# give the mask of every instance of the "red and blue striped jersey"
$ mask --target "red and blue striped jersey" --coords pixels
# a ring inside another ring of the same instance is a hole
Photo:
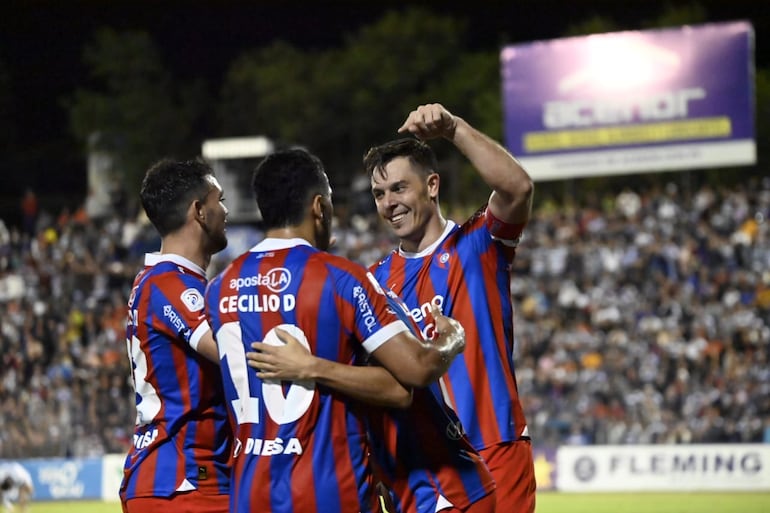
[[[253,341],[280,344],[275,331],[276,326],[289,331],[316,356],[352,365],[360,351],[371,353],[397,333],[409,329],[389,308],[384,293],[372,276],[357,264],[314,248],[302,239],[267,239],[236,259],[208,285],[206,296],[207,313],[218,344],[228,408],[236,430],[231,507],[233,513],[256,511],[267,513],[322,513],[373,512],[376,503],[369,460],[367,438],[360,410],[351,399],[332,389],[313,382],[278,382],[260,379],[247,365],[245,356]]]
[[[518,394],[513,361],[513,310],[510,289],[510,267],[523,226],[506,224],[495,218],[486,208],[482,208],[460,226],[450,221],[439,240],[418,254],[407,254],[397,250],[372,267],[372,271],[383,286],[390,288],[402,298],[425,338],[435,338],[435,328],[429,312],[432,304],[438,305],[444,314],[457,320],[465,328],[466,348],[452,363],[448,372],[443,378],[445,399],[455,410],[473,446],[478,450],[503,442],[512,441],[528,435],[526,422]]]
[[[377,468],[377,476],[393,493],[393,501],[398,513],[432,513],[450,505],[463,510],[495,489],[495,481],[481,457],[464,434],[462,426],[454,412],[445,402],[440,389],[441,383],[434,383],[429,388],[414,389],[412,405],[406,409],[394,409],[368,408],[369,431]],[[388,297],[391,307],[418,337],[422,338],[419,328],[410,315],[408,308],[394,292],[388,290]]]
[[[195,350],[200,339],[210,329],[203,308],[206,281],[204,269],[185,258],[171,254],[146,254],[144,268],[135,279],[129,300],[126,341],[134,382],[137,415],[134,442],[126,458],[120,494],[123,501],[137,497],[166,497],[178,492],[195,489],[212,494],[229,492],[229,461],[232,451],[232,438],[224,402],[221,376],[217,365],[207,360]]]

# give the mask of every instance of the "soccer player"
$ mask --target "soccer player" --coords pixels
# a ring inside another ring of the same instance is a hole
[[[400,246],[371,269],[378,281],[402,297],[426,337],[433,337],[434,322],[429,312],[431,305],[441,308],[443,313],[459,321],[466,331],[467,349],[452,365],[442,380],[442,389],[448,403],[454,407],[471,442],[482,455],[495,479],[498,511],[531,513],[535,506],[535,480],[532,454],[525,417],[519,400],[512,358],[513,344],[513,315],[510,288],[510,267],[522,232],[529,219],[534,187],[531,179],[513,156],[497,143],[439,104],[421,105],[410,113],[398,132],[413,134],[416,138],[400,139],[370,149],[364,156],[364,166],[371,178],[372,192],[379,215],[400,240]],[[449,141],[466,156],[492,191],[487,203],[460,226],[443,218],[439,200],[440,177],[435,154],[424,141],[440,137]]]
[[[333,208],[329,183],[320,160],[304,150],[294,149],[271,154],[254,170],[253,187],[267,238],[233,261],[206,289],[206,310],[218,344],[228,406],[236,427],[231,513],[258,511],[274,513],[337,513],[377,511],[377,505],[362,418],[350,398],[325,385],[326,380],[282,382],[258,377],[247,365],[246,354],[255,340],[278,345],[281,331],[289,333],[314,354],[329,361],[352,363],[365,352],[385,367],[374,370],[392,386],[425,386],[438,379],[464,346],[464,332],[457,322],[436,313],[438,336],[431,345],[418,340],[388,306],[385,293],[363,267],[324,251],[329,248]],[[373,386],[360,376],[369,375],[351,365],[338,367],[352,371],[351,375],[333,375],[332,380],[359,379],[362,390]]]
[[[375,476],[383,485],[378,491],[387,507],[382,509],[384,513],[456,512],[473,513],[495,513],[496,507],[495,482],[484,462],[464,434],[458,418],[443,400],[438,383],[430,384],[431,389],[414,388],[412,404],[387,404],[379,397],[382,393],[373,382],[368,380],[376,395],[365,395],[360,383],[367,380],[365,375],[354,380],[335,380],[327,384],[370,405],[365,411],[368,418],[367,428],[375,458]],[[248,365],[258,370],[258,375],[263,378],[289,380],[313,378],[317,380],[341,375],[341,370],[334,367],[343,365],[312,356],[292,335],[284,333],[279,337],[287,343],[281,346],[273,346],[258,342],[251,344],[258,352],[247,352]],[[389,293],[388,300],[391,307],[419,338],[423,338],[407,308],[397,296]],[[373,405],[408,409],[382,409]],[[385,429],[395,423],[399,429]]]
[[[228,213],[224,203],[223,192],[210,167],[201,160],[181,162],[162,159],[147,171],[141,186],[140,199],[145,212],[161,236],[160,253],[146,254],[144,267],[135,279],[128,303],[127,345],[136,395],[136,425],[133,444],[127,455],[120,495],[124,513],[143,513],[149,511],[205,513],[227,512],[229,508],[229,462],[232,452],[232,437],[225,406],[216,344],[203,309],[207,267],[213,254],[227,247],[225,221]]]
[[[28,471],[20,464],[16,462],[8,462],[6,463],[0,463],[0,500],[6,512],[10,512],[14,511],[14,503],[18,504],[20,513],[26,513],[34,491],[32,479]]]

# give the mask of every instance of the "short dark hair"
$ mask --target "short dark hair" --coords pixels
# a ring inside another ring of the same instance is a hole
[[[257,204],[262,217],[263,228],[267,229],[297,225],[301,223],[306,213],[311,198],[316,195],[328,196],[329,184],[323,165],[319,158],[303,149],[289,149],[276,152],[265,157],[255,169],[252,180],[252,186]]]
[[[162,237],[179,229],[185,224],[187,212],[190,203],[196,199],[204,199],[210,188],[211,184],[205,177],[215,174],[210,165],[201,159],[182,161],[176,161],[169,159],[163,159],[153,164],[147,171],[143,179],[140,192],[140,199],[143,207],[149,219]]]
[[[411,163],[419,167],[425,176],[429,174],[438,172],[438,166],[437,159],[433,150],[427,143],[413,138],[406,138],[402,139],[397,139],[371,148],[364,154],[363,163],[366,172],[372,177],[376,171],[380,176],[384,177],[384,168],[391,161],[399,157],[407,157]]]

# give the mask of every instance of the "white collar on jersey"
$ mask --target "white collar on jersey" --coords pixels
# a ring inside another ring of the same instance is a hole
[[[181,255],[169,253],[164,254],[160,253],[145,253],[145,266],[153,266],[163,262],[171,262],[189,269],[204,277],[206,276],[206,272],[198,265]]]
[[[292,238],[288,239],[278,238],[266,238],[250,249],[250,252],[258,252],[271,251],[291,248],[302,245],[311,246],[311,245],[307,240],[300,238]]]
[[[440,243],[446,238],[455,226],[454,222],[448,219],[444,229],[444,230],[440,237],[431,245],[418,253],[404,252],[400,244],[398,250],[399,255],[405,258],[420,258],[432,254]]]

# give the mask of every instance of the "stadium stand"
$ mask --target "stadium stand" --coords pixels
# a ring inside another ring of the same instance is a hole
[[[770,442],[770,184],[768,179],[729,188],[700,187],[688,194],[672,183],[658,188],[607,194],[581,205],[543,202],[533,217],[516,257],[512,290],[516,306],[517,374],[535,445]],[[0,458],[68,456],[77,457],[126,452],[135,415],[125,353],[124,304],[144,252],[156,249],[158,240],[151,227],[131,217],[90,218],[82,212],[62,212],[56,218],[41,212],[34,230],[0,224]],[[369,214],[358,214],[336,227],[337,251],[367,266],[393,247],[393,242]]]

